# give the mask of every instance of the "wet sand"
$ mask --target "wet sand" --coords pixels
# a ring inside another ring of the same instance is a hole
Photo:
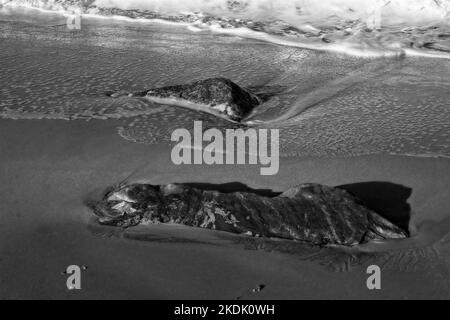
[[[174,166],[170,160],[170,148],[163,146],[142,145],[125,141],[116,133],[121,121],[0,120],[0,189],[0,299],[36,298],[45,299],[102,299],[106,298],[183,299],[242,299],[360,298],[450,298],[450,289],[439,278],[449,274],[450,243],[441,240],[450,232],[442,221],[449,217],[450,160],[442,158],[422,158],[382,155],[347,158],[281,158],[279,175],[272,177],[260,176],[258,166]],[[277,251],[246,250],[245,246],[224,241],[215,233],[201,230],[159,226],[138,232],[151,235],[150,241],[136,241],[114,235],[113,229],[96,227],[90,219],[92,215],[82,203],[87,197],[131,175],[130,181],[148,181],[152,183],[187,182],[216,183],[239,182],[254,188],[280,191],[299,183],[314,182],[335,186],[367,182],[389,182],[412,190],[407,200],[411,207],[410,227],[413,237],[420,238],[425,232],[437,235],[436,256],[427,255],[429,244],[420,263],[407,255],[397,264],[383,269],[382,290],[373,292],[366,288],[366,267],[373,259],[344,272],[334,272],[320,265],[321,261],[313,261]],[[60,273],[73,264],[88,266],[82,274],[82,291],[67,291],[66,276]],[[252,293],[252,288],[264,283],[265,289],[258,293]]]

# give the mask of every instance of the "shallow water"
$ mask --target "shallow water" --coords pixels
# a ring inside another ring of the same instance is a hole
[[[32,16],[26,15],[28,21],[11,21],[11,15],[0,15],[0,55],[1,87],[0,114],[3,118],[22,119],[94,119],[129,118],[128,122],[117,130],[127,140],[143,143],[169,142],[172,131],[177,128],[192,128],[194,120],[204,120],[204,127],[229,128],[231,123],[208,114],[172,106],[164,106],[134,98],[111,99],[106,93],[118,91],[138,91],[158,86],[186,83],[210,77],[223,76],[270,98],[255,110],[248,123],[255,125],[280,129],[280,146],[282,155],[318,156],[353,155],[380,153],[403,154],[417,156],[450,156],[450,108],[450,60],[409,56],[376,58],[370,59],[284,46],[239,37],[208,32],[191,32],[183,27],[153,23],[137,23],[112,20],[84,19],[81,31],[70,31],[64,26],[48,27],[65,21],[60,15],[42,13]]]

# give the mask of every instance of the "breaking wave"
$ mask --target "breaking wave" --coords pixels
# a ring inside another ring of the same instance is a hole
[[[157,21],[184,24],[192,31],[210,31],[269,41],[284,45],[320,50],[327,50],[359,56],[387,56],[407,54],[446,58],[450,57],[450,0],[318,0],[190,0],[186,1],[164,0],[11,0],[3,0],[3,10],[13,10],[18,7],[34,8],[58,12],[65,15],[76,13],[99,17],[110,17],[140,21]]]

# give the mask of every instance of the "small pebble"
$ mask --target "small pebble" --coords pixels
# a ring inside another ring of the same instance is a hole
[[[266,285],[263,284],[259,285],[251,291],[254,293],[257,293],[261,291],[266,287],[264,286]]]

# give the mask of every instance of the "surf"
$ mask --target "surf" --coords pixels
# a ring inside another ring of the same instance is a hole
[[[201,0],[184,1],[140,0],[119,1],[115,0],[78,1],[58,0],[4,0],[0,12],[9,13],[21,8],[39,10],[44,12],[61,14],[66,17],[76,14],[88,18],[121,20],[134,23],[159,23],[179,25],[192,32],[209,32],[269,42],[274,44],[369,58],[380,57],[392,57],[406,55],[445,59],[450,59],[450,0],[416,0],[412,1],[400,0],[367,0],[363,1],[349,0],[328,0],[319,2],[310,0],[242,0],[238,1],[218,0],[211,1]]]

